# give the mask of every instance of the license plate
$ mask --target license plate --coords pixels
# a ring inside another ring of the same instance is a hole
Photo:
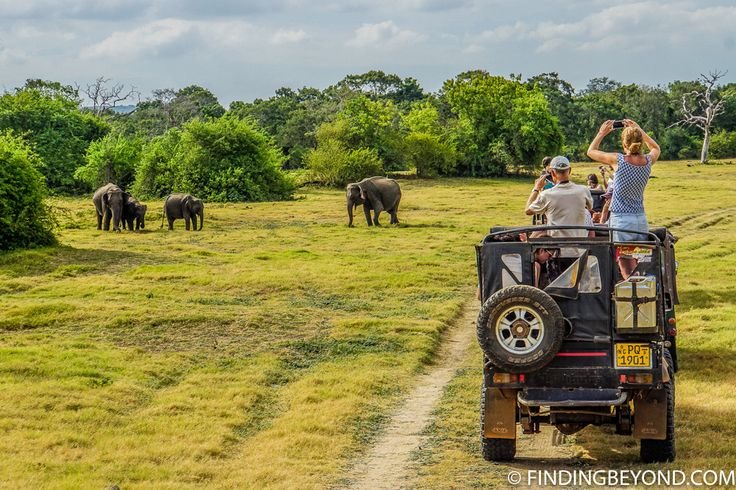
[[[621,343],[616,345],[616,368],[651,368],[651,354],[650,346],[645,344]]]

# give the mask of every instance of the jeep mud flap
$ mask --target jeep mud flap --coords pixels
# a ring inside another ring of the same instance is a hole
[[[516,439],[516,390],[503,390],[496,388],[488,388],[485,393],[485,410],[483,416],[484,437],[495,439]]]
[[[652,389],[647,392],[638,393],[634,399],[634,410],[633,437],[637,439],[649,439],[662,440],[666,439],[667,411],[667,393],[665,389]]]

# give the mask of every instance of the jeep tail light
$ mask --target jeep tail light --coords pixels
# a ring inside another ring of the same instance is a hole
[[[674,337],[677,335],[677,329],[675,328],[668,328],[667,332],[669,336]]]
[[[653,374],[623,374],[619,376],[622,383],[639,384],[653,384]]]
[[[675,317],[672,317],[668,318],[667,322],[670,326],[674,327],[676,324],[676,319]]]
[[[493,380],[494,384],[507,384],[520,382],[522,377],[523,380],[523,375],[512,374],[508,373],[495,373],[493,376]]]

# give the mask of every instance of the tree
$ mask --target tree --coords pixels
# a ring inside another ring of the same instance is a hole
[[[39,158],[23,139],[9,131],[0,132],[0,250],[6,250],[53,244],[55,240],[51,231],[52,221],[48,210],[44,203],[46,191],[42,176],[36,168],[40,165]]]
[[[350,130],[348,121],[344,119],[339,119],[333,122],[322,124],[316,133],[317,147],[307,152],[305,160],[313,180],[329,186],[343,186],[351,182],[355,182],[367,177],[383,174],[383,163],[374,148],[363,148],[351,149],[347,145]]]
[[[695,126],[701,129],[704,136],[700,159],[701,164],[707,161],[711,135],[711,128],[716,117],[724,111],[724,99],[715,97],[714,90],[719,79],[726,75],[726,72],[716,71],[711,71],[708,75],[700,74],[700,80],[705,88],[702,90],[694,90],[687,94],[683,94],[681,101],[682,115],[682,119],[672,125],[682,125]]]
[[[109,133],[105,137],[90,144],[87,150],[86,156],[87,164],[77,169],[74,176],[93,188],[112,182],[125,189],[133,182],[136,166],[139,160],[143,141],[140,137],[129,138],[119,133]]]
[[[531,87],[516,80],[509,80],[500,76],[493,76],[484,71],[470,71],[459,74],[455,79],[445,81],[442,94],[461,123],[455,127],[464,134],[457,134],[455,139],[465,139],[464,159],[459,167],[461,174],[476,176],[493,176],[505,174],[508,170],[504,159],[497,156],[509,154],[518,166],[536,166],[544,154],[559,151],[563,138],[558,121],[550,112],[548,103],[539,87]]]
[[[334,118],[337,111],[337,102],[329,98],[317,89],[305,87],[296,91],[286,87],[282,87],[277,90],[274,96],[267,99],[257,99],[251,103],[236,101],[231,104],[228,112],[240,118],[253,118],[260,126],[273,136],[276,143],[281,147],[286,159],[285,168],[298,168],[302,166],[304,154],[307,150],[316,146],[314,135],[316,130],[322,123]]]
[[[79,101],[74,90],[70,87],[53,82],[29,80],[25,86],[0,96],[0,129],[12,129],[30,143],[41,160],[35,160],[50,189],[63,192],[77,192],[83,189],[74,177],[75,170],[85,164],[85,155],[87,148],[91,142],[104,136],[110,128],[103,120],[88,112],[82,112],[79,108]]]
[[[114,121],[119,130],[127,134],[136,134],[141,133],[150,138],[164,133],[171,128],[178,127],[195,118],[209,119],[218,118],[225,114],[225,110],[214,95],[208,90],[195,84],[178,90],[168,88],[153,90],[151,98],[137,104],[135,111],[129,114],[121,115],[116,115]]]
[[[110,79],[100,76],[92,84],[87,84],[85,88],[81,89],[84,94],[88,97],[92,104],[92,111],[95,115],[100,116],[104,113],[116,107],[118,103],[128,100],[140,99],[140,94],[133,85],[126,89],[124,84],[115,84],[109,86]]]
[[[374,101],[365,96],[360,96],[346,102],[342,111],[338,114],[338,118],[346,121],[348,129],[345,144],[349,149],[370,148],[374,149],[382,160],[387,170],[397,170],[403,168],[401,151],[400,114],[393,101],[380,100]]]
[[[357,92],[367,96],[373,100],[383,99],[392,101],[396,104],[409,103],[420,100],[425,97],[423,91],[416,79],[410,77],[403,79],[395,74],[388,74],[379,70],[374,70],[361,74],[347,76],[337,84],[337,87],[344,87],[353,92]]]

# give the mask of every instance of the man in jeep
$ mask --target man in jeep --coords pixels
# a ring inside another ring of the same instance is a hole
[[[546,214],[549,226],[568,225],[583,226],[587,224],[586,217],[591,216],[588,210],[592,209],[593,201],[590,191],[587,187],[570,182],[571,165],[568,159],[563,156],[556,156],[552,161],[550,165],[553,179],[557,185],[544,191],[545,178],[541,177],[537,180],[527,202],[525,211],[527,215]],[[546,232],[551,236],[562,237],[567,236],[572,237],[585,236],[589,233],[584,229],[565,229],[561,230],[550,230]]]

